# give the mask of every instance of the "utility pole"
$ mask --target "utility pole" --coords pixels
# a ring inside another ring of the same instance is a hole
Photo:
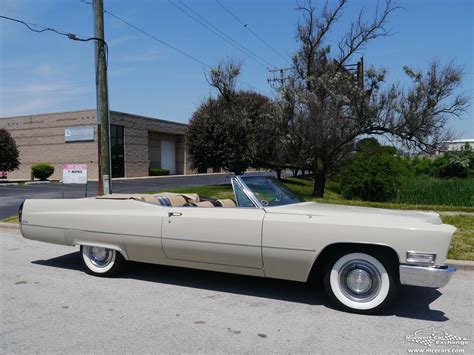
[[[282,84],[283,86],[284,81],[289,78],[287,76],[285,79],[284,73],[289,70],[294,69],[291,67],[285,67],[287,68],[282,67],[280,68],[269,69],[268,71],[271,73],[279,72],[280,74],[280,78],[277,78],[267,79],[267,82],[271,84],[273,82],[279,81],[281,86]]]
[[[99,188],[98,195],[112,194],[110,140],[110,129],[109,110],[108,95],[106,45],[104,37],[104,18],[103,20],[104,11],[103,0],[93,0],[94,28],[95,40],[96,85],[97,118],[98,130],[98,152]]]

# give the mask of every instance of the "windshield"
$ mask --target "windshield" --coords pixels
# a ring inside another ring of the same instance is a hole
[[[285,186],[285,185],[276,179],[270,176],[240,176],[240,177],[264,207],[267,206],[277,206],[298,203],[305,201],[299,197]]]

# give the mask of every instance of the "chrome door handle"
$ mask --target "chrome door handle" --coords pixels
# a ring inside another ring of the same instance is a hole
[[[168,217],[175,216],[180,216],[183,214],[179,212],[168,212]]]

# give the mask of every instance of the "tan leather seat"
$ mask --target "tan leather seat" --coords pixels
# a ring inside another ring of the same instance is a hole
[[[227,208],[233,208],[237,207],[236,203],[231,199],[218,199],[217,201],[222,207]]]
[[[152,196],[159,196],[168,198],[170,202],[172,207],[180,207],[186,204],[187,202],[185,198],[182,195],[173,193],[165,192],[164,193],[160,193]]]
[[[198,194],[194,193],[185,193],[181,194],[187,201],[189,203],[196,203],[200,202],[200,198]]]

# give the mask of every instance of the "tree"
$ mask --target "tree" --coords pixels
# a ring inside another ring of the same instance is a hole
[[[0,129],[0,171],[9,172],[18,169],[20,164],[19,157],[19,152],[17,148],[15,140],[13,139],[8,131],[4,129]]]
[[[274,133],[275,127],[273,123],[274,113],[274,106],[270,99],[260,94],[250,91],[238,91],[235,87],[236,78],[240,73],[240,66],[230,61],[221,63],[211,70],[208,82],[218,90],[219,94],[217,98],[210,98],[205,101],[192,116],[186,135],[189,154],[193,167],[203,172],[209,168],[222,168],[241,175],[249,166],[260,167],[267,163],[274,143]]]
[[[397,85],[385,86],[385,70],[371,68],[364,73],[364,77],[354,78],[353,73],[345,67],[364,47],[369,41],[390,35],[386,28],[388,18],[398,8],[391,0],[387,0],[382,8],[377,7],[372,19],[367,20],[362,9],[347,31],[337,42],[337,52],[332,53],[328,37],[340,16],[347,0],[340,0],[332,9],[326,2],[319,13],[311,1],[300,7],[304,17],[297,29],[298,50],[293,59],[292,79],[285,82],[285,90],[291,92],[294,99],[294,110],[290,124],[293,141],[300,143],[301,160],[310,167],[315,176],[313,195],[322,198],[327,177],[339,170],[345,156],[354,149],[356,140],[362,136],[384,135],[392,138],[408,147],[425,151],[433,151],[451,136],[446,124],[453,117],[460,117],[467,107],[468,101],[464,96],[454,94],[461,82],[462,70],[453,64],[443,66],[434,61],[427,72],[417,71],[405,66],[405,71],[413,83],[407,88],[401,88]]]

